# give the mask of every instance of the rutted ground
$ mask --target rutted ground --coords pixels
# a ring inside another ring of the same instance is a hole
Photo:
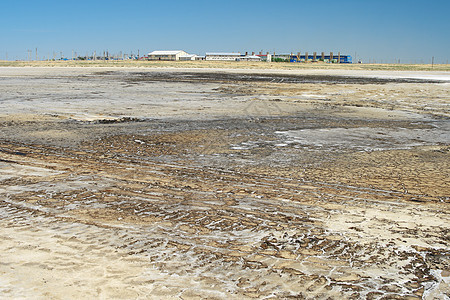
[[[372,110],[372,118],[366,118],[367,111],[338,103],[331,108],[319,102],[300,107],[280,93],[280,99],[264,98],[258,103],[255,91],[246,91],[247,83],[231,83],[241,91],[229,91],[230,82],[188,84],[198,87],[188,104],[198,104],[196,97],[229,99],[232,104],[245,103],[244,110],[214,104],[211,114],[222,114],[221,118],[201,120],[190,117],[174,119],[155,119],[159,111],[117,115],[88,119],[70,117],[65,109],[30,121],[13,113],[3,118],[0,140],[0,239],[0,294],[9,298],[99,298],[271,298],[412,298],[444,298],[449,296],[449,169],[448,123],[445,109],[427,117],[396,111]],[[139,82],[133,90],[152,94],[154,83]],[[167,83],[166,97],[179,98],[178,87]],[[340,138],[341,143],[327,144],[322,141],[330,133]],[[436,83],[409,83],[400,83],[406,91],[409,84],[425,89]],[[87,85],[75,79],[77,88],[87,89]],[[129,104],[132,108],[140,99],[132,98]],[[14,96],[6,101],[21,101],[20,97]],[[437,85],[435,95],[441,93],[442,85]],[[371,142],[360,141],[365,133]],[[299,82],[306,89],[313,86]],[[105,104],[104,111],[113,109]]]

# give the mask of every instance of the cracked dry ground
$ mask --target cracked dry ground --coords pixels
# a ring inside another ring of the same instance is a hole
[[[3,197],[1,202],[2,226],[15,233],[11,236],[2,235],[2,240],[21,239],[19,249],[31,249],[40,259],[28,264],[42,269],[43,280],[50,282],[48,295],[52,296],[52,289],[65,282],[74,284],[72,276],[52,283],[53,271],[76,275],[87,271],[105,273],[105,279],[90,284],[98,286],[87,292],[88,296],[136,297],[140,295],[194,297],[259,297],[263,296],[321,298],[421,298],[425,289],[440,288],[448,292],[441,276],[448,276],[448,198],[442,197],[448,189],[448,147],[363,153],[315,155],[302,163],[324,162],[320,166],[307,168],[258,166],[259,167],[201,165],[193,159],[199,155],[205,158],[210,154],[229,155],[239,151],[227,149],[224,145],[244,142],[237,132],[210,130],[195,130],[178,133],[164,133],[147,136],[114,136],[83,144],[76,150],[45,146],[1,143],[1,164],[11,164],[13,176],[3,181]],[[129,267],[150,269],[142,273],[135,271],[121,282],[119,295],[108,278],[118,281],[121,274]],[[205,151],[202,145],[218,136],[222,137]],[[40,233],[30,241],[21,233],[29,231]],[[52,243],[59,243],[64,249],[53,252]],[[119,260],[122,266],[110,265],[110,260]],[[268,147],[257,152],[275,151]],[[239,155],[257,155],[240,151]],[[78,257],[71,263],[71,255]],[[54,264],[55,255],[60,262]]]
[[[59,119],[7,124],[1,126],[45,127],[77,132],[86,127],[99,132],[79,143],[56,143],[0,139],[0,241],[0,296],[10,298],[113,298],[193,298],[244,299],[248,298],[367,299],[441,299],[449,296],[449,146],[443,143],[377,151],[362,151],[347,147],[339,150],[287,141],[276,131],[303,128],[408,128],[416,132],[431,127],[427,122],[350,119],[341,117],[322,119],[315,116],[240,118],[214,121],[176,120],[162,122],[151,120],[107,124],[67,121]]]

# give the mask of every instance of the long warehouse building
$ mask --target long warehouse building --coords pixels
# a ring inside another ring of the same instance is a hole
[[[291,53],[289,56],[289,61],[292,62],[318,61],[330,62],[343,63],[352,63],[352,57],[349,55],[343,55],[338,52],[336,56],[333,52],[329,52],[331,53],[326,55],[322,51],[320,55],[315,52],[309,55],[307,51],[306,53],[302,55],[301,53],[293,54]]]
[[[159,60],[172,61],[176,61],[180,60],[180,57],[184,57],[188,55],[189,54],[184,51],[180,50],[158,51],[159,50],[148,53],[148,60]]]

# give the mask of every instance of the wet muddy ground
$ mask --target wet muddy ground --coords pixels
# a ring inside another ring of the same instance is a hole
[[[450,159],[449,82],[404,78],[400,79],[347,76],[216,72],[176,72],[169,70],[42,69],[41,73],[19,68],[0,72],[0,298],[66,299],[72,298],[277,299],[446,299],[450,294],[450,210]]]

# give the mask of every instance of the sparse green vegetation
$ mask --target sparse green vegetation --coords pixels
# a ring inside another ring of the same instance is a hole
[[[272,58],[272,62],[289,62],[289,59],[282,58],[278,57],[274,58]]]

